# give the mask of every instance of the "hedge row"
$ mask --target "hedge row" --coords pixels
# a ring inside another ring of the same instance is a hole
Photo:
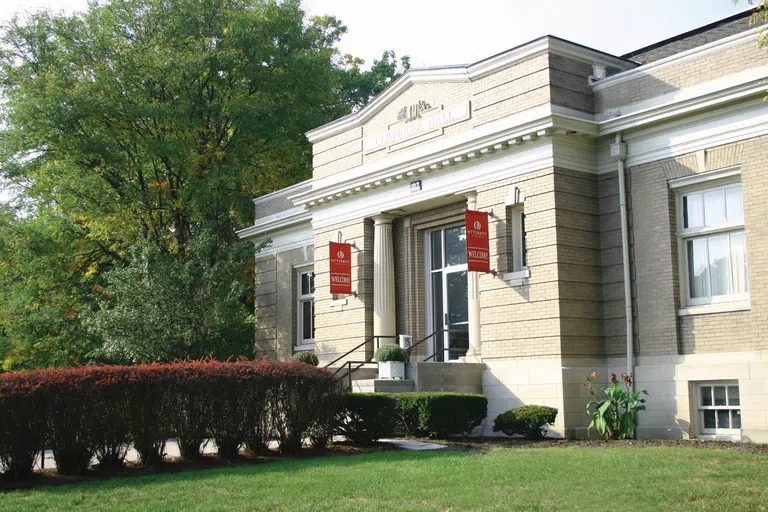
[[[336,432],[355,442],[369,443],[394,435],[401,435],[440,438],[467,435],[480,425],[487,416],[487,399],[484,395],[434,392],[420,392],[416,393],[387,394],[377,393],[348,393],[344,395],[344,410]]]
[[[187,362],[159,365],[115,366],[91,366],[64,370],[56,369],[5,374],[0,375],[0,471],[14,479],[31,475],[34,459],[44,445],[52,448],[58,471],[65,474],[84,472],[95,456],[100,466],[118,466],[122,464],[129,444],[133,444],[143,464],[153,464],[162,461],[166,440],[176,438],[183,459],[198,457],[203,441],[213,437],[221,457],[233,457],[244,443],[251,451],[265,450],[270,439],[276,439],[282,452],[294,452],[300,449],[304,438],[309,437],[313,443],[325,445],[329,439],[341,405],[341,395],[337,380],[328,372],[297,361],[263,361],[255,362]]]

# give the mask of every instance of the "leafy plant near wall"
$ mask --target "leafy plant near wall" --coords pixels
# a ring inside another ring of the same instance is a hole
[[[587,405],[586,412],[592,419],[588,429],[595,428],[606,440],[625,439],[632,439],[635,435],[635,418],[637,411],[645,410],[645,400],[642,395],[649,395],[646,390],[633,391],[631,375],[621,372],[623,388],[615,373],[610,373],[610,386],[602,390],[606,397],[605,399],[598,399],[595,392],[595,382],[598,376],[594,371],[587,379],[587,385],[593,398]]]
[[[402,362],[404,363],[408,361],[408,355],[407,351],[396,345],[390,345],[384,346],[376,350],[374,357],[375,361],[380,362]]]

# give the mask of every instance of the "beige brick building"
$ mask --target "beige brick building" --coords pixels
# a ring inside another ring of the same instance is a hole
[[[768,105],[765,101],[768,52],[757,48],[757,32],[741,14],[626,55],[614,56],[548,35],[471,65],[410,70],[361,110],[308,133],[314,156],[313,179],[256,199],[256,223],[238,233],[256,244],[256,355],[283,358],[304,350],[314,351],[322,363],[369,360],[377,343],[393,343],[400,334],[411,338],[413,360],[482,368],[482,382],[477,385],[490,401],[486,435],[496,414],[523,404],[551,405],[561,410],[551,436],[586,437],[586,376],[595,370],[604,382],[611,371],[633,371],[637,387],[649,390],[648,410],[638,416],[640,438],[722,438],[768,443],[768,221]],[[489,213],[491,273],[467,272],[464,213],[468,208]],[[353,243],[353,295],[331,296],[328,243]],[[447,372],[441,388],[450,389],[454,371]]]

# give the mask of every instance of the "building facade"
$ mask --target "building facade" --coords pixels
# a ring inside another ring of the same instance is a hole
[[[412,336],[415,360],[483,363],[482,392],[489,398],[488,435],[495,415],[522,404],[552,405],[560,411],[551,435],[586,437],[586,376],[595,370],[603,383],[610,372],[632,371],[637,387],[649,390],[648,409],[638,416],[640,438],[723,438],[768,443],[768,221],[768,153],[767,52],[757,47],[757,33],[744,13],[624,56],[610,55],[549,35],[470,65],[410,70],[360,111],[307,133],[314,155],[312,179],[255,200],[256,223],[238,233],[262,247],[256,254],[256,354],[280,358],[311,349],[324,365],[338,358],[359,361],[372,357],[374,336]],[[464,212],[468,209],[489,213],[491,273],[467,272]],[[330,295],[328,244],[339,241],[353,244],[353,295]]]

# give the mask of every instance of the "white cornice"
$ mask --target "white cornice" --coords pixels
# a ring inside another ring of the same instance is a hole
[[[377,213],[406,209],[412,206],[443,200],[449,196],[453,197],[459,192],[475,190],[479,187],[511,177],[523,175],[544,168],[550,168],[554,165],[551,138],[541,138],[536,141],[508,151],[496,152],[486,158],[458,165],[449,172],[434,172],[420,177],[423,183],[423,190],[412,194],[407,180],[398,181],[389,187],[372,190],[370,196],[354,196],[345,201],[326,203],[313,210],[313,218],[312,225],[315,230],[345,222],[349,220],[368,217]]]
[[[252,226],[236,231],[236,235],[241,239],[245,240],[267,235],[270,233],[298,225],[302,223],[309,223],[312,217],[310,212],[303,209],[295,208],[286,214],[280,214],[269,217],[261,222],[257,223]]]
[[[274,199],[285,196],[288,196],[296,193],[298,189],[306,187],[307,188],[311,188],[311,184],[312,180],[309,179],[281,189],[255,198],[251,201],[255,204],[258,204],[268,200]]]
[[[723,50],[729,47],[741,44],[747,41],[751,38],[755,38],[760,28],[757,27],[735,35],[731,36],[678,53],[651,63],[618,73],[603,79],[593,85],[593,90],[596,92],[633,79],[641,77],[673,65],[677,65],[688,60],[699,58],[710,53]]]
[[[650,162],[694,152],[768,134],[768,107],[760,97],[746,103],[742,102],[728,105],[716,110],[705,111],[694,117],[689,117],[631,132],[625,137],[628,147],[627,166],[635,166]],[[606,158],[605,150],[601,154],[598,166],[599,173],[616,171],[615,163]]]
[[[768,76],[768,67],[760,67],[751,69],[722,79],[698,85],[687,90],[679,91],[658,97],[638,105],[630,106],[631,110],[623,116],[599,120],[600,130],[600,135],[606,135],[661,121],[755,96],[764,95],[766,91],[766,85],[765,81]]]
[[[511,116],[507,118],[444,140],[429,147],[429,152],[420,149],[415,152],[407,153],[400,157],[385,160],[357,168],[331,180],[317,180],[312,190],[290,197],[295,205],[311,208],[354,195],[363,193],[433,172],[440,171],[469,160],[478,159],[495,152],[522,145],[541,137],[549,137],[553,131],[553,118],[548,108],[543,109],[533,109],[522,116]]]
[[[415,69],[409,70],[369,103],[359,111],[305,133],[311,144],[360,126],[413,85],[417,83],[460,82],[467,82],[478,79],[529,59],[549,53],[557,54],[588,63],[596,62],[624,69],[635,66],[632,62],[551,36],[546,36],[472,64],[450,67]]]
[[[279,253],[299,248],[306,248],[314,243],[314,232],[310,222],[306,222],[301,224],[265,235],[256,239],[252,239],[258,250],[256,254],[256,259],[272,256]]]

